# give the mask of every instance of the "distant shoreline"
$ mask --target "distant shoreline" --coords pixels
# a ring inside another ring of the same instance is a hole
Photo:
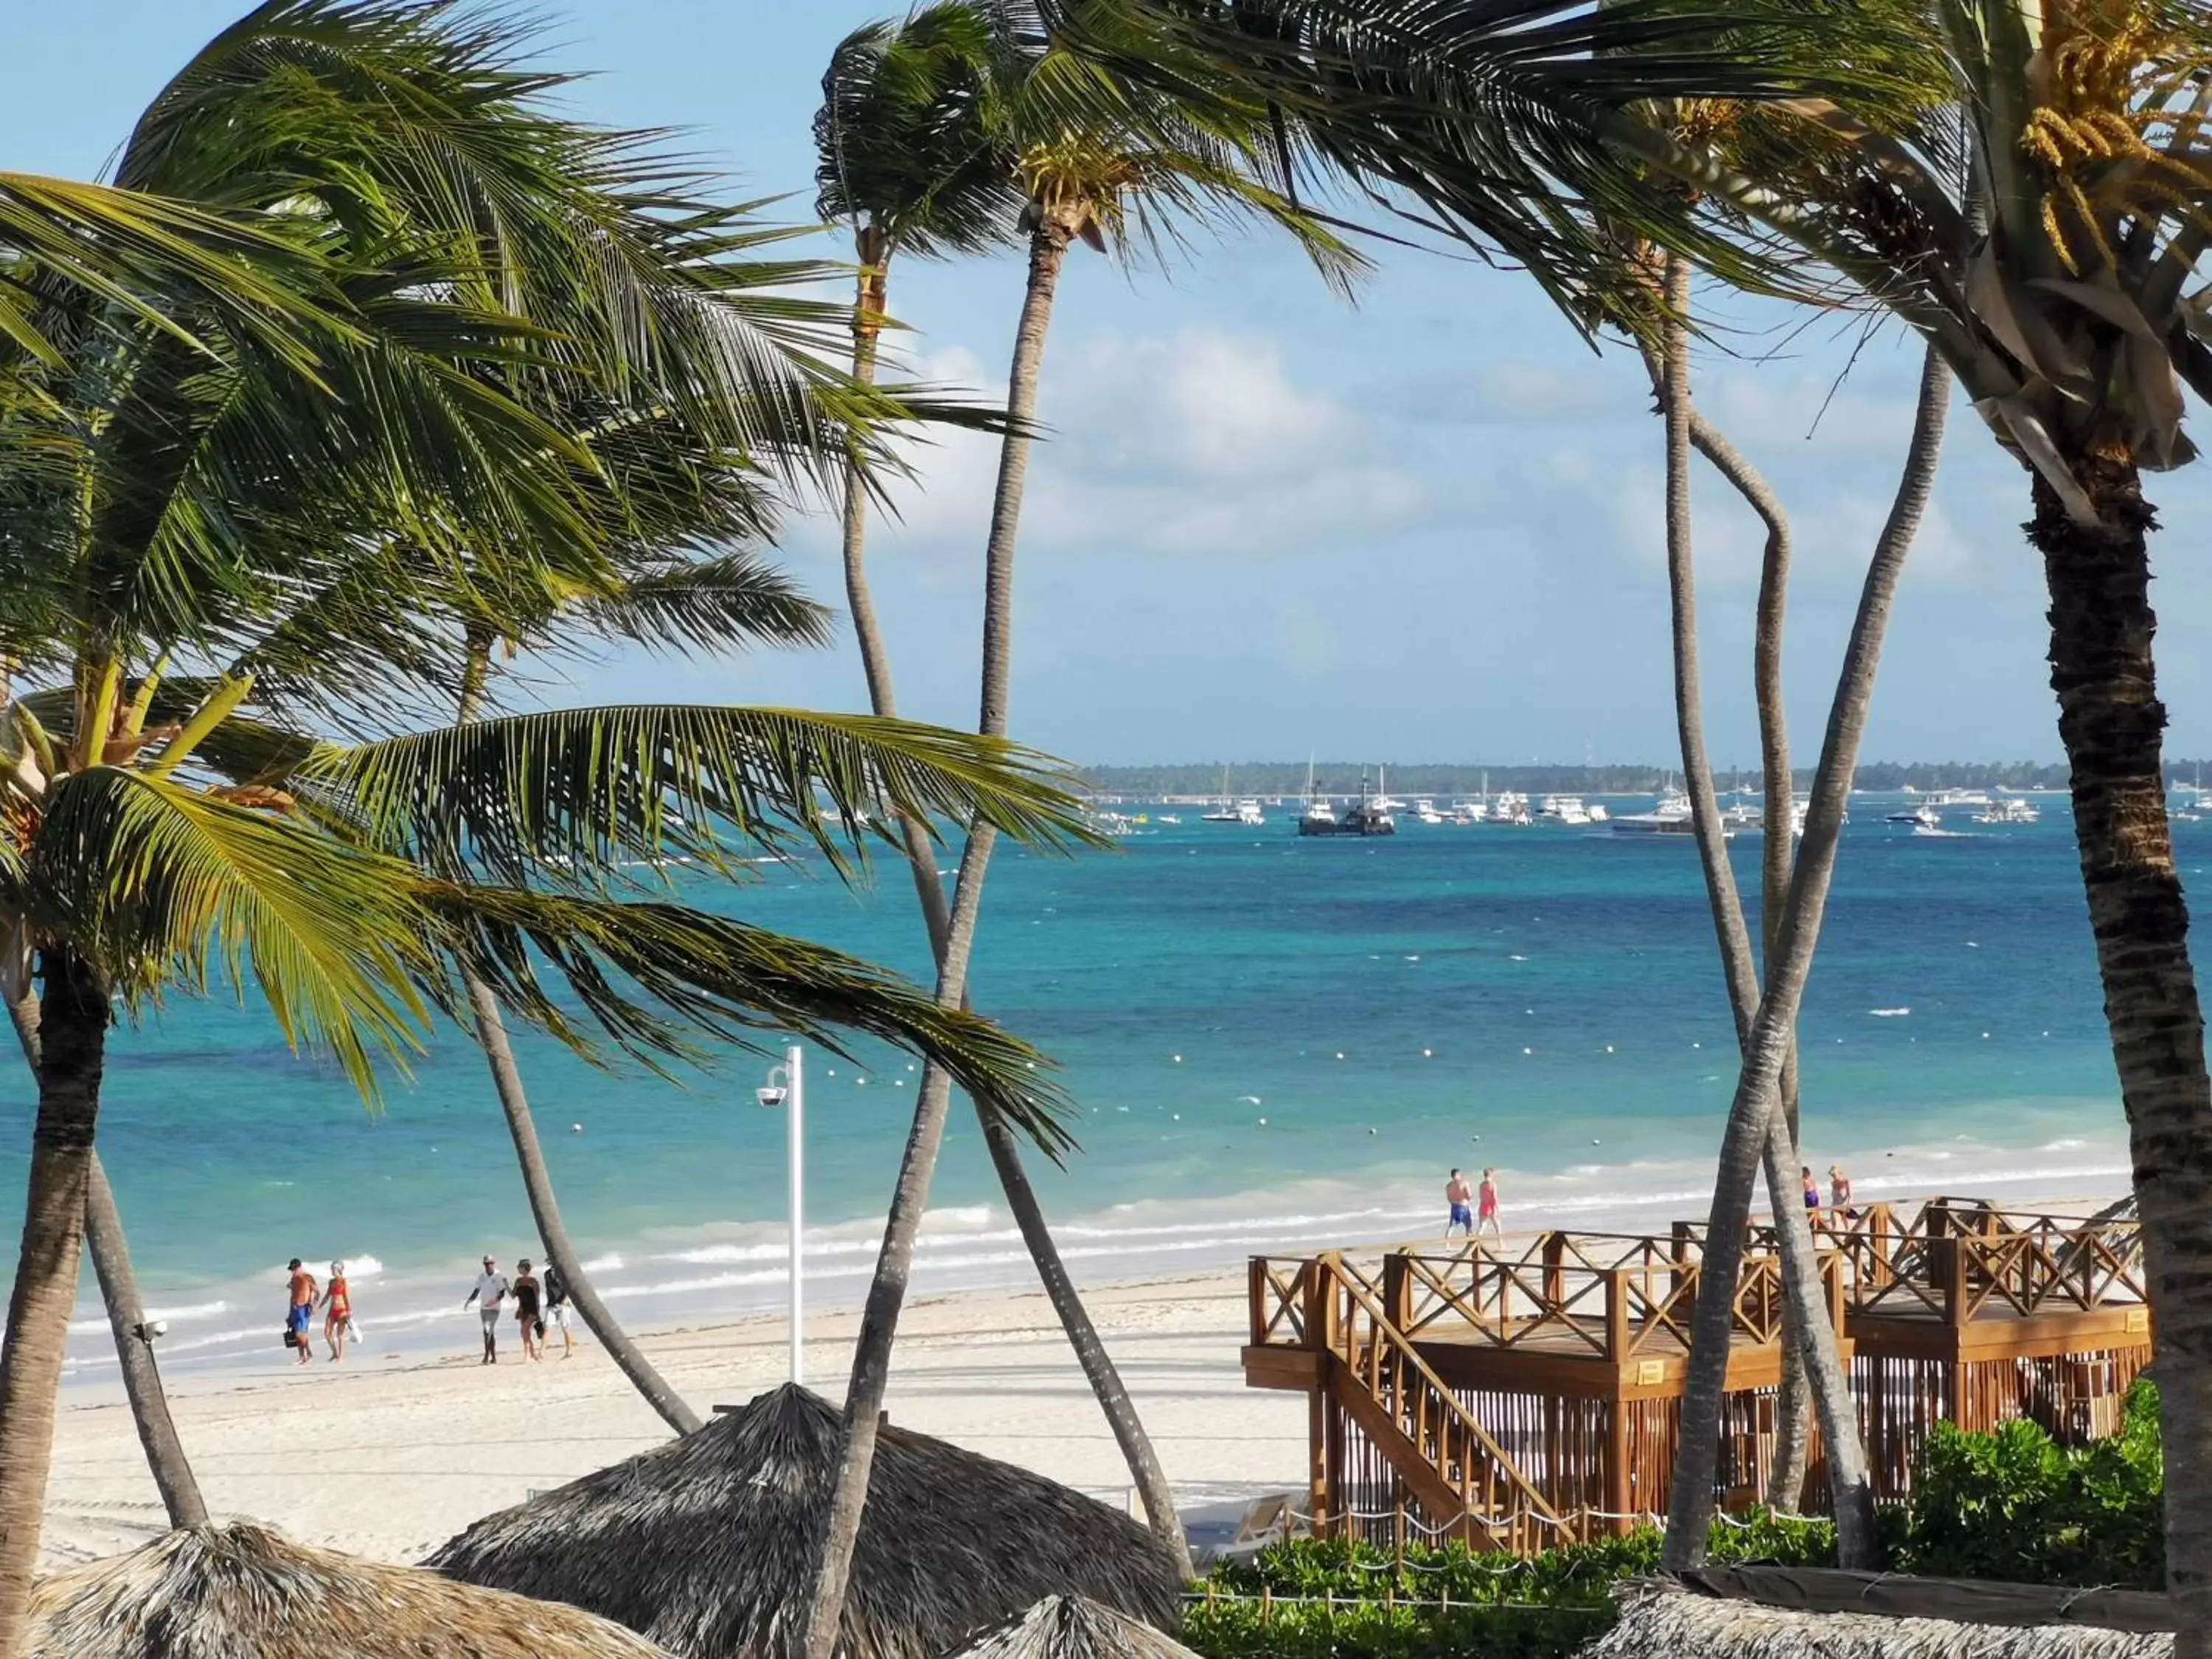
[[[1679,774],[1679,766],[1634,763],[1569,765],[1397,762],[1387,758],[1082,765],[1078,772],[1092,790],[1143,800],[1174,797],[1299,796],[1304,794],[1310,764],[1318,787],[1340,793],[1378,775],[1395,796],[1455,795],[1508,789],[1529,793],[1655,795]],[[2066,767],[2057,762],[1863,762],[1854,776],[1854,790],[1869,793],[1946,788],[2063,792],[2069,785]],[[1715,781],[1723,791],[1764,787],[1757,767],[1720,770]],[[2177,787],[2191,783],[2205,763],[2177,758],[2167,763],[2168,781]],[[1796,769],[1792,787],[1801,794],[1812,787],[1813,769]]]

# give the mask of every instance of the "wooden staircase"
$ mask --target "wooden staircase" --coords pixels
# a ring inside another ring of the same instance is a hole
[[[1307,1262],[1304,1322],[1326,1375],[1320,1381],[1329,1395],[1389,1462],[1435,1534],[1459,1537],[1473,1548],[1526,1553],[1561,1540],[1562,1517],[1385,1315],[1379,1287],[1338,1255],[1330,1254]]]

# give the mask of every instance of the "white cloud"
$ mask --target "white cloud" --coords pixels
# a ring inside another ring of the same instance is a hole
[[[1419,512],[1426,498],[1419,480],[1383,450],[1369,427],[1335,398],[1297,383],[1279,344],[1261,337],[1193,327],[1170,336],[1087,337],[1048,350],[1039,413],[1050,435],[1032,451],[1024,514],[1024,544],[1036,550],[1130,550],[1182,554],[1293,550],[1401,526]],[[996,477],[998,444],[988,438],[948,432],[913,455],[919,478],[893,489],[901,534],[924,544],[957,542],[963,553],[981,542]],[[974,356],[956,351],[925,362],[921,375],[939,382],[989,383]]]

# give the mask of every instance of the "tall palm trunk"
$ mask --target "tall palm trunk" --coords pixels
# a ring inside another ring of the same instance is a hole
[[[86,1240],[100,1284],[128,1401],[151,1474],[173,1528],[205,1525],[209,1516],[167,1404],[120,1218],[96,1150],[90,1160],[84,1223]],[[34,1079],[40,1068],[40,1004],[26,974],[9,964],[4,994],[9,1018]]]
[[[516,1151],[533,1223],[547,1257],[559,1273],[584,1323],[652,1408],[678,1434],[690,1434],[702,1427],[702,1419],[663,1378],[609,1310],[592,1286],[561,1216],[519,1069],[496,1000],[480,979],[463,970],[477,1033]]]
[[[546,1256],[562,1277],[572,1302],[586,1326],[647,1402],[679,1436],[696,1432],[703,1422],[662,1376],[612,1315],[590,1281],[561,1216],[522,1079],[496,997],[464,965],[459,971],[470,1000],[478,1044],[484,1054],[514,1147],[534,1224]],[[474,631],[470,635],[458,709],[458,722],[465,725],[477,717],[489,672],[491,639]]]
[[[1152,1528],[1175,1553],[1184,1577],[1193,1573],[1186,1537],[1164,1468],[1117,1370],[1056,1247],[1041,1203],[1022,1160],[1017,1139],[997,1115],[977,1104],[977,1115],[995,1171],[1045,1291],[1123,1455]],[[843,513],[843,571],[849,606],[875,714],[889,718],[897,714],[891,664],[874,607],[864,559],[868,506],[858,465],[848,469]],[[881,319],[885,312],[888,246],[872,227],[860,232],[856,250],[861,267],[854,326],[854,378],[872,383]],[[936,868],[936,850],[924,825],[903,817],[899,827],[935,961],[941,970],[951,928],[951,913]]]
[[[2101,522],[2076,525],[2039,477],[2028,537],[2044,557],[2050,603],[2051,684],[2059,701],[2059,732],[2069,759],[2076,838],[2115,1060],[2130,1129],[2134,1182],[2149,1263],[2148,1292],[2162,1360],[2158,1368],[2166,1453],[2168,1581],[2177,1620],[2177,1656],[2212,1652],[2212,1518],[2203,1500],[2212,1482],[2212,1085],[2208,1085],[2203,1016],[2187,948],[2188,915],[2169,836],[2161,747],[2165,711],[2155,693],[2147,537],[2155,520],[2124,444],[2086,444],[2073,466]]]
[[[1817,939],[1896,583],[1933,486],[1950,383],[1949,372],[1932,349],[1926,356],[1907,464],[1867,573],[1828,720],[1802,846],[1777,929],[1763,996],[1747,1035],[1724,1136],[1704,1250],[1662,1564],[1670,1571],[1694,1566],[1703,1559],[1711,1522],[1733,1312],[1751,1200],[1764,1154],[1772,1186],[1779,1115],[1777,1098]],[[1833,1342],[1820,1340],[1826,1317],[1802,1206],[1785,1203],[1775,1207],[1786,1274],[1802,1310],[1812,1310],[1797,1331],[1826,1441],[1841,1557],[1847,1566],[1871,1559],[1872,1493],[1847,1388],[1842,1388]]]
[[[1753,677],[1763,774],[1761,872],[1762,959],[1771,962],[1779,915],[1785,901],[1794,861],[1794,790],[1782,665],[1792,543],[1788,517],[1765,478],[1692,406],[1690,440],[1759,517],[1766,530],[1756,607]],[[1807,1467],[1812,1404],[1809,1382],[1799,1353],[1796,1304],[1785,1299],[1783,1310],[1783,1361],[1766,1492],[1769,1505],[1792,1513],[1799,1508]],[[1782,1161],[1783,1185],[1770,1193],[1775,1206],[1801,1202],[1791,1176],[1802,1143],[1797,1058],[1794,1034],[1780,1091],[1792,1154]]]
[[[910,1275],[914,1246],[942,1139],[949,1101],[950,1079],[934,1065],[926,1066],[856,1343],[844,1414],[844,1442],[833,1499],[823,1524],[819,1558],[801,1650],[803,1659],[830,1659],[836,1644],[867,1488],[896,1327]],[[1028,278],[1009,377],[1009,431],[1002,449],[988,543],[979,731],[1002,738],[1007,728],[1013,562],[1041,368],[1058,277],[1073,234],[1072,223],[1055,214],[1045,216],[1031,234]],[[935,992],[940,1006],[957,1006],[965,999],[967,970],[985,874],[996,834],[990,825],[971,823],[957,877]]]
[[[85,1210],[86,1239],[105,1304],[136,1428],[172,1528],[206,1526],[209,1515],[167,1407],[119,1213],[96,1152],[89,1161]]]
[[[1662,360],[1662,410],[1666,417],[1666,530],[1668,588],[1674,639],[1674,721],[1681,743],[1681,764],[1714,931],[1740,1045],[1751,1036],[1761,1000],[1750,937],[1721,823],[1721,804],[1714,797],[1697,659],[1697,570],[1692,549],[1690,499],[1690,267],[1681,258],[1668,260],[1666,342]],[[1820,1294],[1820,1277],[1803,1207],[1788,1200],[1794,1146],[1781,1120],[1775,1116],[1765,1127],[1765,1165],[1785,1270],[1785,1300],[1794,1307],[1798,1351],[1812,1358],[1808,1378],[1826,1431],[1844,1441],[1828,1461],[1836,1490],[1839,1555],[1851,1565],[1871,1557],[1871,1490],[1865,1516],[1859,1516],[1854,1470],[1861,1487],[1866,1467],[1850,1389]],[[1729,1295],[1720,1334],[1725,1346],[1735,1295],[1735,1270],[1729,1270]],[[1724,1386],[1729,1358],[1724,1346],[1717,1382]],[[1707,1464],[1708,1503],[1713,1464]]]
[[[64,948],[42,952],[46,983],[41,1011],[39,1088],[21,1241],[0,1360],[0,1659],[16,1659],[38,1553],[68,1328],[75,1301],[110,1011],[107,988],[81,958]]]

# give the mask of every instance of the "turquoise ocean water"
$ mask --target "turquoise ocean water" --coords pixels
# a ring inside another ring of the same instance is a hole
[[[977,1005],[1053,1054],[1082,1108],[1080,1153],[1040,1179],[1077,1270],[1091,1278],[1224,1264],[1255,1249],[1404,1235],[1431,1224],[1446,1166],[1499,1165],[1510,1220],[1599,1216],[1632,1198],[1696,1213],[1733,1079],[1730,1035],[1693,848],[1585,830],[1403,825],[1390,842],[1299,841],[1285,809],[1260,830],[1203,823],[1191,808],[1102,853],[1061,860],[1002,848],[994,866],[979,947]],[[479,1055],[452,1030],[372,1114],[334,1069],[293,1058],[254,1009],[180,1001],[113,1039],[100,1142],[172,1365],[275,1357],[283,1261],[348,1259],[370,1346],[467,1340],[458,1308],[479,1253],[535,1254],[518,1174]],[[1941,837],[1883,824],[1893,801],[1856,799],[1802,1026],[1808,1158],[1850,1164],[1863,1193],[1969,1189],[1979,1179],[2122,1183],[2121,1126],[2064,801],[2043,796],[2040,824],[1982,827],[1954,808]],[[616,1303],[641,1323],[779,1306],[783,1297],[783,1121],[753,1099],[764,1063],[746,1058],[678,1087],[629,1069],[603,1073],[539,1042],[522,1053],[568,1223]],[[916,1080],[904,1059],[874,1048],[853,1060],[811,1057],[808,1276],[817,1298],[854,1297],[867,1270]],[[801,866],[763,866],[750,887],[690,890],[688,896],[921,973],[926,955],[904,872],[889,863],[858,893]],[[937,1182],[917,1287],[1024,1282],[1026,1268],[963,1104]],[[0,1224],[17,1224],[31,1102],[25,1076],[0,1073]],[[75,1346],[81,1375],[107,1368],[103,1326],[87,1305]],[[2212,823],[2176,829],[2192,877],[2212,852]],[[1747,885],[1755,885],[1758,840],[1733,844]]]

